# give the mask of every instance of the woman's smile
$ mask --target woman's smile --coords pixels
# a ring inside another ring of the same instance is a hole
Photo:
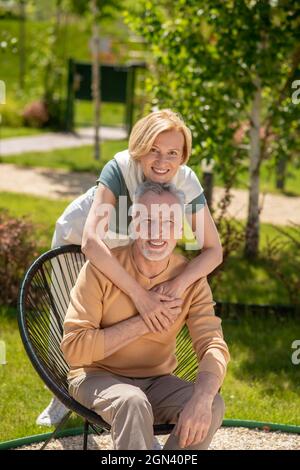
[[[169,171],[169,169],[162,169],[154,167],[151,167],[152,171],[153,171],[158,174],[164,175],[168,173]]]

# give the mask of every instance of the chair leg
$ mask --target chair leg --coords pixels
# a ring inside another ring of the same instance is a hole
[[[39,450],[44,450],[48,443],[55,438],[58,432],[68,420],[72,412],[73,411],[69,411],[67,415],[61,420],[53,432],[47,439],[44,443]]]
[[[83,446],[83,450],[87,450],[88,448],[88,436],[89,428],[89,424],[88,420],[85,420],[84,425],[84,437]]]

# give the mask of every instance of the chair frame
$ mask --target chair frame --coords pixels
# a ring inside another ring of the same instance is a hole
[[[50,390],[70,411],[55,428],[53,432],[40,448],[42,451],[51,440],[55,438],[69,418],[72,412],[76,413],[84,419],[83,443],[83,450],[87,450],[88,446],[88,436],[90,427],[99,435],[106,431],[110,431],[111,426],[107,423],[97,414],[79,403],[74,399],[57,383],[47,374],[47,369],[42,363],[31,340],[28,328],[26,302],[35,275],[39,272],[43,272],[43,267],[46,262],[55,259],[60,255],[69,254],[82,255],[85,260],[84,256],[79,245],[67,245],[52,249],[38,257],[29,268],[24,277],[20,288],[18,302],[18,322],[20,334],[26,351],[33,366],[40,377]],[[154,435],[165,435],[171,433],[175,424],[154,424]],[[50,298],[50,302],[53,302],[53,298],[45,278],[45,287]],[[193,381],[196,373],[195,363],[191,372],[192,379],[188,378],[186,380]]]

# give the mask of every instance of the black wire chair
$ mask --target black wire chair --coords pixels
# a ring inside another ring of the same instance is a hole
[[[79,403],[71,397],[68,391],[67,375],[69,368],[64,359],[60,346],[63,334],[63,324],[70,298],[70,292],[85,261],[85,257],[78,245],[68,245],[50,250],[39,257],[28,270],[21,285],[18,306],[18,320],[21,337],[26,351],[34,367],[41,378],[51,391],[70,411],[57,426],[54,431],[42,446],[41,451],[54,438],[73,412],[80,416],[84,419],[84,428],[83,449],[87,450],[89,428],[93,429],[98,435],[105,431],[110,431],[110,426],[97,414]],[[197,373],[198,363],[187,328],[185,325],[177,336],[176,351],[178,365],[174,373],[182,379],[194,382]],[[169,434],[173,428],[174,424],[159,424],[154,426],[154,435]]]

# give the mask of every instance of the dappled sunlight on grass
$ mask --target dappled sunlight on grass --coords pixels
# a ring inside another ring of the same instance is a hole
[[[121,140],[119,141],[106,141],[101,144],[101,157],[100,161],[96,161],[94,158],[92,146],[85,146],[77,148],[73,148],[59,149],[47,152],[34,152],[17,155],[5,156],[0,157],[0,163],[12,163],[20,166],[31,167],[35,167],[54,168],[80,172],[84,171],[91,172],[98,176],[104,164],[111,159],[118,152],[127,148],[127,144],[126,141]]]
[[[254,316],[245,316],[237,321],[223,320],[224,334],[229,346],[231,354],[231,362],[228,368],[228,375],[222,390],[227,406],[226,418],[236,418],[239,414],[244,419],[262,420],[300,425],[300,366],[292,364],[291,357],[292,353],[291,344],[300,334],[300,318],[270,318]]]

